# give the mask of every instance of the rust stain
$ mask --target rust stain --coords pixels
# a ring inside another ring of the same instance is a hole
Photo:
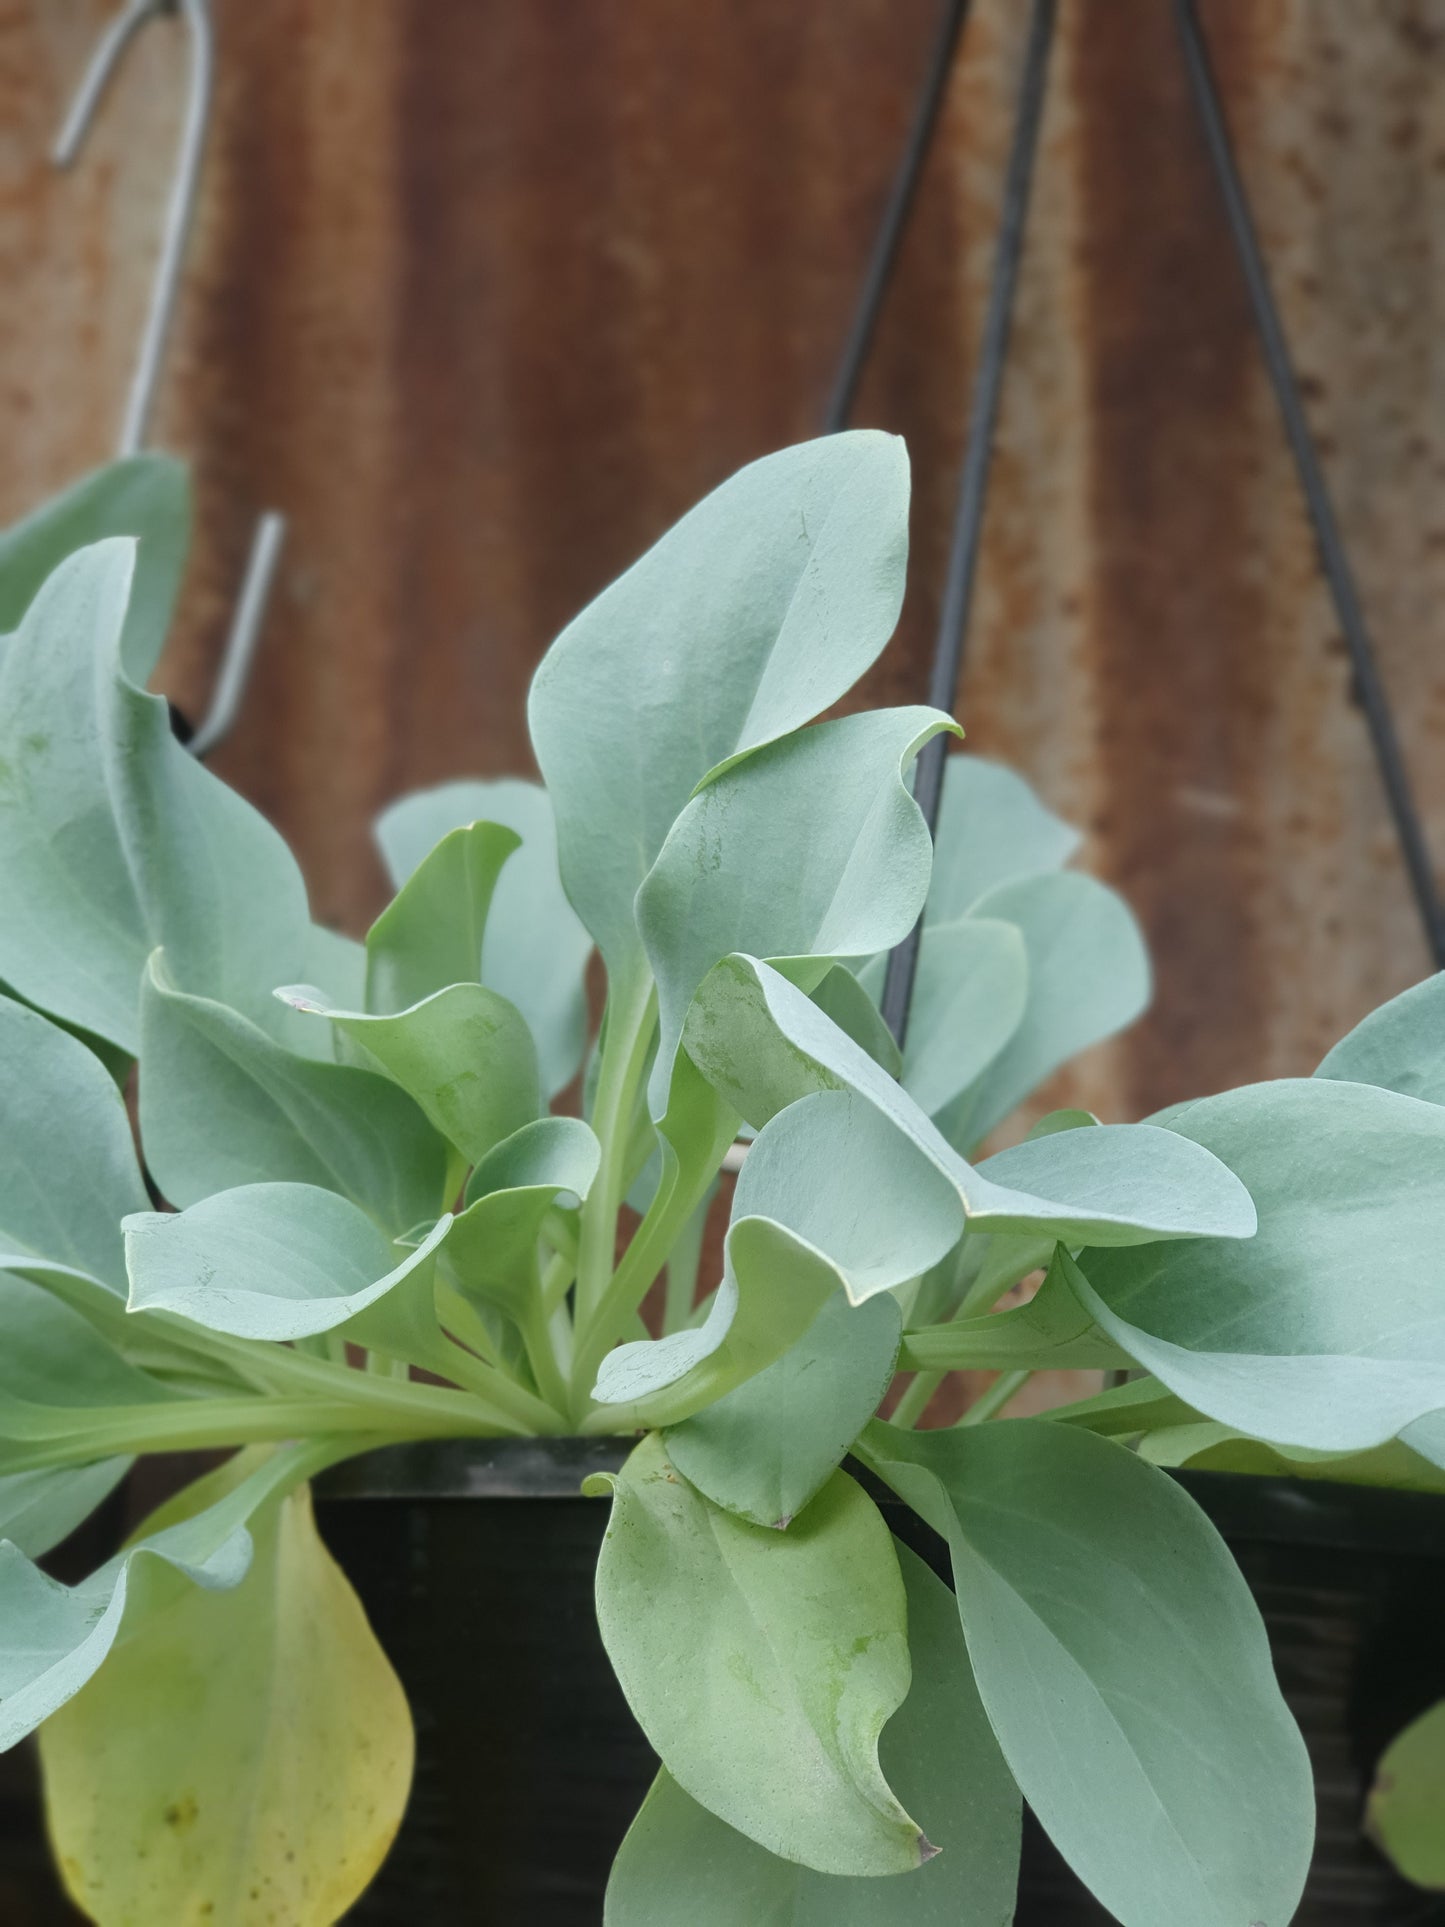
[[[460,773],[527,769],[521,702],[533,664],[556,628],[712,482],[816,424],[937,15],[935,0],[840,0],[826,8],[651,0],[560,8],[412,0],[336,14],[320,0],[220,0],[216,122],[158,424],[199,473],[197,555],[165,681],[193,707],[206,689],[257,511],[282,508],[292,531],[250,707],[218,764],[296,843],[324,916],[361,929],[382,896],[365,820],[390,793]],[[1062,8],[960,712],[974,747],[1010,758],[1091,833],[1089,859],[1138,905],[1160,966],[1157,1010],[1134,1034],[1055,1083],[1043,1102],[1083,1101],[1113,1117],[1251,1076],[1307,1070],[1331,1037],[1425,965],[1203,152],[1193,131],[1168,11],[1151,0]],[[1208,0],[1203,10],[1275,278],[1436,847],[1445,849],[1445,662],[1436,614],[1445,596],[1445,389],[1435,370],[1442,293],[1435,240],[1445,216],[1445,0]],[[109,0],[4,0],[0,7],[0,267],[15,295],[0,315],[0,511],[13,515],[108,452],[143,311],[183,87],[178,35],[148,29],[73,176],[50,171],[45,147]],[[908,435],[916,474],[912,581],[899,638],[856,700],[915,701],[923,691],[1027,11],[1004,0],[976,0],[857,416]]]

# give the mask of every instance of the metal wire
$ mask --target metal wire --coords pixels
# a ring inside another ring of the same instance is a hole
[[[1289,351],[1233,149],[1194,0],[1175,0],[1175,13],[1192,94],[1247,287],[1264,356],[1307,505],[1323,571],[1348,650],[1400,848],[1428,946],[1437,968],[1445,967],[1445,915],[1389,701],[1379,670],[1336,518],[1307,421]]]
[[[1048,63],[1056,15],[1056,0],[1034,0],[1003,194],[998,237],[957,496],[947,574],[940,611],[929,697],[935,707],[951,712],[955,703],[986,506],[988,477],[1046,87]],[[901,1048],[905,1040],[923,923],[923,917],[889,956],[881,1002],[881,1014]],[[948,738],[939,735],[926,744],[916,764],[914,794],[931,832],[936,828]]]
[[[150,306],[128,395],[118,443],[118,455],[129,458],[145,447],[180,284],[186,246],[191,229],[212,104],[215,65],[213,28],[207,0],[130,0],[100,37],[51,153],[56,167],[69,168],[78,156],[110,84],[136,34],[149,20],[180,11],[186,25],[190,56],[190,84]],[[199,758],[215,747],[232,728],[243,700],[286,532],[284,517],[267,511],[255,528],[240,594],[223,649],[211,703],[185,746]]]
[[[918,181],[931,143],[960,33],[969,11],[970,0],[944,0],[937,34],[929,56],[906,143],[872,249],[824,417],[824,433],[839,432],[847,423],[898,251],[910,215]]]

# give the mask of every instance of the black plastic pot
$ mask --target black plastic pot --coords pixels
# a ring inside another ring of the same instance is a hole
[[[609,1861],[651,1778],[654,1762],[614,1683],[593,1622],[593,1569],[608,1506],[577,1495],[586,1472],[620,1464],[624,1446],[570,1440],[401,1447],[337,1469],[317,1496],[322,1532],[351,1577],[410,1696],[418,1731],[418,1776],[408,1816],[385,1870],[350,1918],[359,1923],[426,1922],[433,1927],[598,1927]],[[1319,1812],[1319,1849],[1298,1927],[1445,1924],[1445,1903],[1402,1883],[1359,1832],[1359,1816],[1375,1760],[1395,1731],[1445,1692],[1440,1603],[1445,1596],[1445,1500],[1355,1488],[1205,1474],[1180,1477],[1229,1542],[1266,1618],[1281,1682],[1314,1758]],[[1110,1919],[1080,1887],[1035,1826],[1028,1828],[1018,1916],[1019,1927],[1062,1927]],[[900,1508],[890,1508],[897,1529],[938,1566],[942,1547]]]

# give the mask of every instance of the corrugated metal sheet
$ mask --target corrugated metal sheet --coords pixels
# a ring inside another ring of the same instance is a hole
[[[323,0],[217,0],[222,80],[195,244],[158,426],[199,464],[199,553],[166,683],[183,702],[203,692],[256,510],[282,507],[293,531],[250,710],[217,765],[276,818],[301,849],[323,914],[362,924],[381,889],[363,826],[387,795],[459,772],[525,768],[520,708],[532,664],[558,625],[709,484],[815,425],[936,16],[932,0],[558,0],[391,0],[339,9]],[[1389,830],[1162,0],[1064,0],[962,710],[974,746],[1012,759],[1090,830],[1090,860],[1131,895],[1153,938],[1161,985],[1153,1016],[1058,1087],[1115,1117],[1249,1077],[1308,1070],[1335,1033],[1427,967]],[[1209,0],[1202,12],[1435,846],[1445,852],[1442,463],[1445,459],[1445,5],[1438,0]],[[0,25],[0,513],[12,515],[107,452],[141,315],[180,100],[180,35],[149,29],[76,175],[50,173],[47,141],[108,6],[100,0],[3,0]],[[889,701],[920,696],[1026,8],[977,0],[859,411],[908,435],[918,473],[914,581],[900,641],[865,693]]]

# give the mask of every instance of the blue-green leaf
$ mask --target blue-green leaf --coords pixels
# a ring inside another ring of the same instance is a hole
[[[136,574],[119,650],[128,676],[143,684],[154,669],[167,634],[189,544],[191,516],[190,484],[186,468],[172,457],[149,450],[105,465],[52,498],[0,535],[0,636],[16,629],[48,577],[70,554],[115,535],[138,538]]]
[[[410,1278],[430,1286],[430,1258],[451,1224],[442,1217],[424,1241],[402,1255],[354,1205],[330,1191],[302,1184],[255,1184],[216,1194],[179,1213],[141,1213],[124,1220],[131,1310],[163,1309],[219,1332],[247,1338],[289,1340],[348,1325]]]
[[[1060,869],[1076,851],[1081,840],[1079,832],[1047,809],[1020,775],[1004,765],[971,753],[954,753],[947,758],[935,842],[935,861],[928,902],[928,924],[946,923],[966,915],[986,892],[1007,881]]]
[[[903,938],[922,909],[930,872],[931,844],[925,822],[903,779],[903,771],[930,737],[955,725],[939,711],[911,708],[849,716],[795,733],[760,750],[710,783],[683,809],[637,895],[637,922],[658,987],[660,1039],[649,1092],[655,1117],[666,1103],[675,1052],[692,995],[712,967],[735,949],[782,962],[806,990],[822,980],[831,958],[867,956]]]
[[[835,1471],[864,1424],[874,1415],[891,1382],[899,1349],[901,1322],[897,1301],[885,1294],[854,1307],[842,1293],[835,1293],[817,1314],[808,1330],[772,1364],[666,1432],[666,1447],[674,1466],[714,1503],[762,1525],[784,1530]]]
[[[297,1010],[325,1017],[412,1098],[435,1129],[461,1152],[469,1164],[480,1161],[498,1144],[538,1117],[542,1102],[535,1045],[521,1013],[506,999],[477,983],[458,982],[393,1015],[374,1015],[332,1006],[320,992],[303,985],[280,987],[275,994]]]
[[[694,1001],[683,1037],[688,1055],[734,1108],[756,1127],[809,1091],[844,1088],[856,1092],[899,1132],[956,1193],[956,1239],[965,1227],[992,1232],[1039,1232],[1070,1244],[1127,1244],[1210,1233],[1224,1237],[1249,1237],[1254,1225],[1253,1207],[1240,1181],[1214,1155],[1179,1157],[1167,1134],[1152,1126],[1119,1126],[1067,1131],[1016,1147],[975,1170],[955,1152],[903,1090],[784,977],[756,958],[734,955],[712,970]]]
[[[598,1567],[597,1608],[602,1638],[633,1712],[674,1779],[713,1813],[772,1852],[825,1872],[876,1875],[909,1871],[929,1856],[929,1845],[890,1790],[878,1762],[879,1734],[908,1693],[910,1677],[904,1588],[887,1528],[877,1510],[852,1481],[838,1472],[786,1534],[773,1533],[714,1507],[673,1471],[655,1433],[641,1443],[613,1484],[613,1511]]]
[[[1110,1336],[1181,1398],[1206,1416],[1269,1441],[1328,1450],[1358,1450],[1381,1444],[1415,1420],[1445,1407],[1445,1295],[1439,1287],[1440,1254],[1445,1245],[1445,1107],[1368,1085],[1319,1078],[1260,1084],[1198,1101],[1169,1114],[1168,1130],[1212,1149],[1245,1180],[1258,1205],[1260,1233],[1246,1246],[1206,1239],[1131,1253],[1085,1251],[1074,1281],[1084,1304]]]
[[[533,783],[511,778],[489,781],[458,781],[412,795],[391,806],[377,822],[376,833],[394,885],[399,888],[446,832],[480,820],[501,824],[518,833],[522,845],[504,866],[495,887],[482,945],[481,981],[520,1009],[536,1042],[544,1090],[550,1098],[572,1080],[582,1059],[586,1027],[585,967],[593,944],[564,893],[558,869],[555,824],[547,791]]]
[[[940,1853],[914,1872],[882,1881],[822,1874],[769,1853],[700,1806],[662,1769],[614,1864],[606,1898],[605,1927],[675,1927],[681,1917],[693,1927],[999,1927],[1012,1916],[1019,1855],[1020,1799],[979,1702],[951,1593],[913,1553],[895,1548],[906,1590],[913,1683],[904,1704],[883,1729],[879,1760],[911,1809],[921,1812]]]
[[[16,1266],[33,1259],[89,1277],[117,1292],[124,1292],[124,1259],[118,1222],[126,1214],[147,1206],[123,1099],[101,1062],[83,1045],[38,1014],[0,996],[0,1059],[6,1068],[0,1087],[0,1265]]]
[[[326,1186],[372,1212],[394,1235],[434,1217],[443,1204],[447,1175],[446,1148],[414,1101],[389,1078],[361,1068],[306,1059],[283,1047],[235,1010],[208,999],[184,994],[169,981],[164,956],[153,957],[143,981],[140,1125],[147,1161],[166,1199],[186,1207],[215,1192],[264,1181]]]
[[[1093,878],[1068,871],[1019,879],[996,886],[977,901],[971,914],[977,918],[1012,923],[1021,935],[1027,959],[1027,1001],[1019,1023],[972,1087],[942,1111],[937,1123],[951,1144],[967,1152],[1057,1068],[1080,1051],[1125,1027],[1148,1005],[1151,969],[1143,939],[1132,913],[1118,895]]]
[[[906,563],[908,472],[902,441],[871,431],[855,431],[790,448],[747,467],[706,498],[561,633],[536,672],[529,703],[531,738],[556,810],[561,868],[571,902],[598,943],[615,984],[641,968],[641,949],[631,909],[637,890],[689,796],[718,767],[805,724],[836,701],[878,656],[898,618]]]
[[[138,985],[151,950],[164,945],[171,975],[179,989],[227,1004],[279,1039],[305,1029],[269,995],[274,984],[310,979],[318,952],[300,872],[285,844],[267,822],[174,741],[165,700],[141,691],[124,672],[120,653],[135,571],[135,542],[115,537],[72,556],[50,577],[0,659],[0,899],[0,977],[38,1006],[135,1054],[139,1038]]]
[[[960,1615],[983,1705],[1020,1789],[1066,1860],[1122,1927],[1227,1927],[1290,1920],[1300,1897],[1313,1845],[1313,1781],[1308,1755],[1274,1678],[1266,1632],[1248,1588],[1210,1522],[1169,1478],[1111,1441],[1052,1423],[1027,1420],[942,1431],[904,1432],[875,1422],[866,1436],[866,1459],[949,1542]]]
[[[1438,972],[1377,1008],[1330,1050],[1314,1074],[1318,1077],[1374,1085],[1436,1104],[1445,1104],[1445,972]]]

